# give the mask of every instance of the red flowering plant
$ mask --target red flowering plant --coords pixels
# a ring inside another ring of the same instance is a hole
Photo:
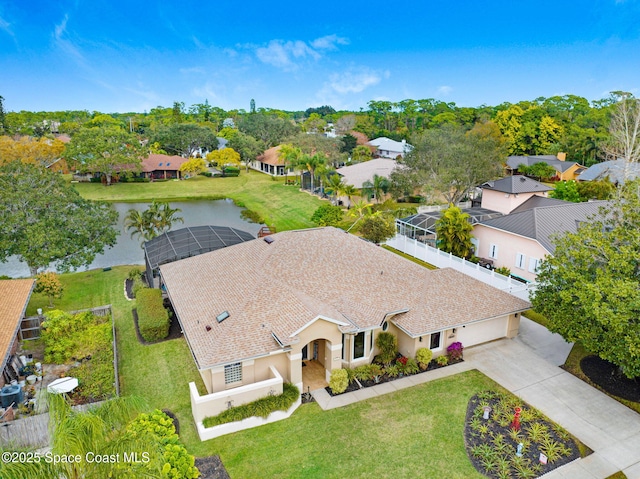
[[[404,356],[402,356],[397,359],[397,362],[401,364],[403,367],[406,366],[408,358]]]
[[[452,361],[456,361],[462,359],[463,355],[463,346],[461,342],[454,342],[447,347],[447,354],[451,362]]]

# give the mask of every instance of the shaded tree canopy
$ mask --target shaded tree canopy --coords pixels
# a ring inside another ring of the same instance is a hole
[[[150,142],[159,144],[161,148],[171,154],[179,155],[185,157],[190,157],[199,149],[212,151],[218,148],[218,140],[213,130],[207,126],[201,126],[197,124],[189,123],[175,123],[161,126],[150,135]]]
[[[55,265],[60,272],[89,265],[97,254],[103,253],[105,248],[115,245],[118,232],[114,227],[119,216],[110,204],[84,200],[71,186],[67,185],[62,176],[41,167],[17,162],[0,167],[0,261],[6,261],[9,256],[16,255],[28,265],[34,276],[40,269]]]
[[[590,352],[618,366],[627,377],[632,378],[640,376],[640,258],[640,200],[638,196],[639,180],[626,184],[617,198],[601,210],[597,218],[581,224],[576,233],[567,233],[554,239],[555,251],[553,257],[546,257],[542,263],[537,278],[538,286],[531,303],[537,311],[549,319],[549,329],[560,334],[568,341],[578,341]]]
[[[415,189],[425,192],[434,192],[442,197],[449,203],[456,204],[475,186],[500,176],[505,155],[504,142],[493,124],[477,124],[471,131],[465,131],[462,127],[446,124],[439,128],[426,131],[412,139],[413,150],[402,161],[405,167],[394,171],[390,177],[396,185],[393,189],[397,191],[400,184],[407,194],[411,194]]]

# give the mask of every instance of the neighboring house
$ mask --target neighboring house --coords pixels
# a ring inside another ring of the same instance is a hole
[[[277,146],[270,148],[260,155],[253,161],[249,165],[251,168],[273,176],[283,176],[292,174],[294,170],[293,166],[287,165],[287,171],[285,171],[285,165],[284,161],[280,156],[280,146]]]
[[[518,172],[519,165],[523,164],[527,166],[531,166],[537,163],[543,162],[553,167],[556,171],[556,176],[558,180],[576,180],[581,173],[585,168],[581,165],[575,162],[570,162],[566,161],[566,153],[558,153],[558,156],[550,155],[524,156],[508,156],[506,169],[509,174],[514,174]]]
[[[2,369],[3,373],[0,379],[0,387],[18,378],[18,369],[21,365],[14,356],[16,354],[20,332],[20,326],[25,314],[26,308],[36,281],[32,279],[15,279],[13,280],[0,280],[0,296],[2,299],[0,302],[0,353],[2,360]]]
[[[552,240],[553,235],[568,232],[576,232],[579,224],[585,222],[598,213],[600,208],[607,202],[599,201],[580,203],[572,203],[550,198],[533,196],[508,215],[485,221],[475,226],[472,233],[476,247],[476,256],[492,259],[495,267],[508,267],[513,275],[529,281],[535,281],[540,261],[547,255],[553,255],[554,247]]]
[[[607,180],[616,185],[623,185],[626,179],[633,180],[640,176],[640,164],[636,162],[628,162],[623,159],[618,159],[595,164],[588,168],[580,174],[579,181],[598,181]]]
[[[377,148],[373,156],[384,158],[396,159],[399,157],[403,158],[406,154],[414,148],[404,140],[400,142],[384,137],[379,137],[368,142],[368,145],[373,146]]]
[[[171,156],[160,154],[151,154],[142,161],[142,175],[147,178],[154,179],[177,179],[181,178],[180,166],[191,159],[185,158],[178,156]]]
[[[207,156],[210,152],[210,150],[201,148],[197,148],[192,154],[192,157],[201,158],[206,158]],[[218,137],[217,136],[218,144],[217,150],[222,150],[226,148],[228,144],[228,140],[224,138],[220,137]]]
[[[372,181],[375,175],[380,177],[389,178],[392,171],[396,168],[397,164],[395,160],[384,158],[379,158],[351,165],[345,166],[336,170],[339,175],[343,177],[343,183],[352,185],[360,190],[366,181]]]
[[[192,353],[208,394],[200,397],[194,385],[190,385],[193,414],[196,422],[227,409],[282,390],[282,381],[290,382],[301,388],[306,383],[304,361],[315,361],[324,369],[327,382],[332,370],[370,363],[377,353],[376,337],[382,330],[396,334],[400,353],[413,358],[420,347],[430,348],[436,356],[445,354],[448,344],[459,340],[466,347],[506,337],[515,337],[519,328],[519,314],[530,307],[529,303],[451,269],[430,270],[339,229],[328,227],[284,232],[160,266],[161,278]]]
[[[520,175],[506,177],[498,180],[486,182],[479,187],[482,189],[482,196],[481,207],[502,213],[506,215],[533,196],[541,196],[546,197],[548,192],[554,189],[530,178]]]

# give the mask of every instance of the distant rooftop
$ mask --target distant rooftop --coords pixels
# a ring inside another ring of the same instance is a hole
[[[493,181],[489,181],[481,185],[481,189],[493,190],[512,194],[521,193],[531,193],[552,191],[552,188],[525,176],[519,175],[513,175]]]

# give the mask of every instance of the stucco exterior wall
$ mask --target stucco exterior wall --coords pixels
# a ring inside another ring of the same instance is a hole
[[[547,196],[547,192],[537,193],[527,193],[511,194],[493,190],[483,189],[482,196],[481,207],[485,208],[505,214],[509,213],[533,196]]]
[[[482,225],[475,225],[472,235],[477,239],[478,243],[477,256],[485,258],[492,258],[496,267],[506,267],[510,269],[512,274],[530,281],[536,281],[537,274],[532,269],[531,259],[541,260],[550,253],[545,249],[535,240],[492,228]],[[490,253],[490,249],[492,244],[497,245],[497,257],[493,259]],[[519,254],[523,255],[523,267],[519,267],[516,262]]]

